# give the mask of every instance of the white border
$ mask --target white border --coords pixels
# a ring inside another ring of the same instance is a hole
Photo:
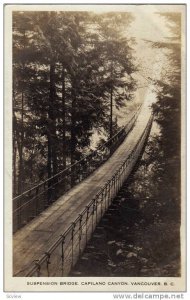
[[[27,299],[32,299],[34,298],[39,299],[45,296],[47,299],[53,296],[56,299],[60,299],[63,297],[66,299],[87,299],[90,295],[91,299],[95,299],[101,295],[105,299],[113,299],[110,293],[99,293],[98,295],[95,293],[88,295],[88,293],[64,293],[64,297],[62,293],[48,293],[50,294],[44,293],[24,293],[21,298],[27,297]],[[189,2],[187,1],[145,1],[122,1],[122,0],[118,3],[129,4],[135,4],[139,3],[140,4],[144,3],[151,4],[183,4]],[[50,1],[37,1],[35,0],[30,3],[26,1],[21,1],[2,1],[1,6],[1,21],[3,24],[3,4],[7,3],[14,4],[55,4]],[[7,299],[7,294],[13,295],[13,293],[3,293],[3,272],[1,272],[0,282],[1,286],[1,293],[2,299]],[[62,4],[66,3],[72,4],[89,3],[89,1],[59,1],[59,0],[55,3]],[[0,111],[0,118],[1,122],[0,131],[1,137],[3,137],[3,101],[1,100],[2,105],[2,109]],[[97,1],[90,3],[99,4],[97,3],[104,4],[116,3],[116,1]],[[1,99],[3,99],[3,92],[2,85],[3,79],[3,75],[1,72]],[[184,294],[184,299],[190,299],[190,294],[188,289],[188,292]],[[189,68],[188,70],[189,63],[188,50],[187,53],[187,71],[189,75]],[[0,181],[1,186],[0,190],[3,191],[3,184],[2,186],[3,178],[3,172],[2,177]],[[189,199],[189,185],[187,181],[187,196]],[[187,134],[189,131],[190,124],[187,119]],[[3,159],[2,154],[1,157],[1,170],[3,170]],[[190,224],[187,218],[187,229],[189,233]],[[0,29],[1,37],[3,37],[3,25]],[[188,156],[187,165],[187,172],[189,169],[189,158]],[[3,63],[3,52],[1,46],[1,58]],[[3,235],[3,226],[1,226],[1,239]],[[1,257],[3,257],[2,248],[0,246],[0,251]],[[189,142],[187,138],[187,154],[189,147]],[[187,50],[188,46],[189,37],[187,32]],[[189,94],[189,87],[187,87],[187,100]],[[187,101],[187,111],[189,115],[189,105]],[[1,208],[1,220],[3,220],[3,212]],[[189,15],[189,7],[187,4],[187,11],[188,17]],[[189,26],[189,17],[187,19],[187,29]],[[187,262],[187,270],[189,270],[189,262]],[[188,213],[189,211],[189,205],[187,200]],[[3,147],[1,147],[1,154],[3,153]],[[190,286],[188,278],[187,289],[189,285]],[[189,248],[189,238],[188,240],[188,250]],[[16,295],[20,295],[22,293],[16,293]],[[1,244],[3,246],[3,239]],[[3,40],[1,44],[3,46]],[[1,198],[3,200],[3,194]],[[189,235],[187,233],[187,238]],[[3,271],[3,268],[0,269]]]

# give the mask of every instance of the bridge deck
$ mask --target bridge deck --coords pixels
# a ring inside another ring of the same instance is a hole
[[[86,179],[66,193],[65,195],[61,197],[47,209],[32,221],[14,234],[13,245],[13,272],[14,276],[25,276],[29,268],[32,264],[34,260],[38,259],[59,237],[77,217],[78,215],[90,201],[99,191],[114,173],[120,164],[125,160],[127,155],[134,147],[137,141],[145,128],[150,115],[150,111],[145,103],[142,108],[135,126],[128,136],[107,162],[106,162]]]

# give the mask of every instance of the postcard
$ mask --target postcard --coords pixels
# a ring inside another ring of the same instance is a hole
[[[48,4],[5,4],[4,9],[4,79],[5,91],[4,106],[5,128],[5,147],[4,252],[5,267],[4,272],[4,291],[9,292],[67,291],[154,292],[184,292],[186,288],[186,237],[185,154],[186,58],[186,4],[160,4],[64,4],[60,5]]]

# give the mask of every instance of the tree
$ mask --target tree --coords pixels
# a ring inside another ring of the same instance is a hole
[[[164,198],[166,205],[164,209],[170,211],[170,216],[180,219],[180,168],[181,130],[181,54],[181,15],[178,13],[163,13],[159,15],[165,19],[171,31],[172,36],[167,38],[166,42],[157,42],[152,43],[152,46],[164,50],[168,61],[167,71],[161,79],[154,82],[157,89],[157,101],[153,106],[153,110],[155,115],[155,119],[160,126],[159,149],[159,158],[160,162],[158,170],[161,174],[160,178],[163,178],[163,187],[160,193],[160,197]]]
[[[117,130],[118,126],[113,121],[113,102],[119,109],[131,98],[131,94],[135,87],[135,82],[132,76],[135,68],[132,56],[131,40],[123,36],[122,27],[128,26],[132,20],[131,14],[106,14],[98,15],[88,12],[14,12],[13,17],[13,87],[14,116],[13,121],[14,141],[13,145],[14,195],[19,194],[28,188],[35,182],[51,178],[70,164],[72,165],[81,158],[83,154],[90,150],[91,144],[91,138],[95,129],[106,130],[107,135],[112,136],[113,130]],[[57,182],[49,180],[49,203],[57,196],[52,194],[51,186]],[[71,178],[71,185],[75,184],[76,179],[74,174]],[[62,185],[70,186],[68,177]]]
[[[137,71],[132,54],[132,45],[133,39],[125,37],[127,34],[126,29],[130,24],[133,20],[132,14],[128,13],[108,13],[102,14],[99,18],[99,26],[100,42],[98,50],[100,54],[101,60],[101,65],[104,70],[104,83],[106,87],[107,93],[106,97],[108,102],[109,110],[109,135],[111,139],[113,132],[113,108],[114,104],[118,108],[125,106],[127,100],[131,100],[132,94],[135,89],[135,81],[131,75],[136,71]]]
[[[26,140],[31,137],[28,134],[30,125],[29,124],[29,119],[31,122],[31,115],[28,108],[27,96],[29,92],[30,81],[31,81],[35,73],[32,63],[34,58],[38,56],[37,50],[33,42],[30,42],[37,36],[33,30],[31,22],[27,15],[24,15],[21,13],[14,15],[13,22],[13,91],[13,148],[14,166],[13,171],[15,180],[13,192],[14,194],[18,194],[22,192],[23,188],[25,175],[25,170],[24,165],[27,158],[24,154],[28,149],[26,144]],[[16,180],[17,176],[19,178],[18,183]]]

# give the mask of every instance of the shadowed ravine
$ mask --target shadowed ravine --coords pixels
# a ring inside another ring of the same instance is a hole
[[[131,277],[142,276],[155,277],[167,277],[180,276],[180,246],[179,223],[169,219],[167,215],[163,216],[161,209],[164,204],[162,199],[157,197],[157,188],[155,184],[155,176],[153,168],[153,164],[159,165],[159,156],[157,156],[156,161],[152,160],[151,155],[149,151],[150,145],[155,143],[154,138],[156,129],[156,123],[154,125],[143,155],[139,160],[134,171],[122,188],[96,229],[84,253],[69,276],[82,276],[86,277],[90,276]],[[156,178],[158,183],[160,178]]]
[[[14,276],[63,276],[67,275],[77,261],[90,237],[99,221],[110,205],[112,200],[117,194],[123,183],[132,171],[141,152],[149,134],[152,123],[152,115],[145,101],[140,113],[133,129],[127,137],[110,158],[110,159],[94,172],[86,179],[57,200],[55,203],[24,227],[16,232],[14,236]],[[23,253],[25,254],[23,261]],[[37,259],[38,263],[34,263]]]

